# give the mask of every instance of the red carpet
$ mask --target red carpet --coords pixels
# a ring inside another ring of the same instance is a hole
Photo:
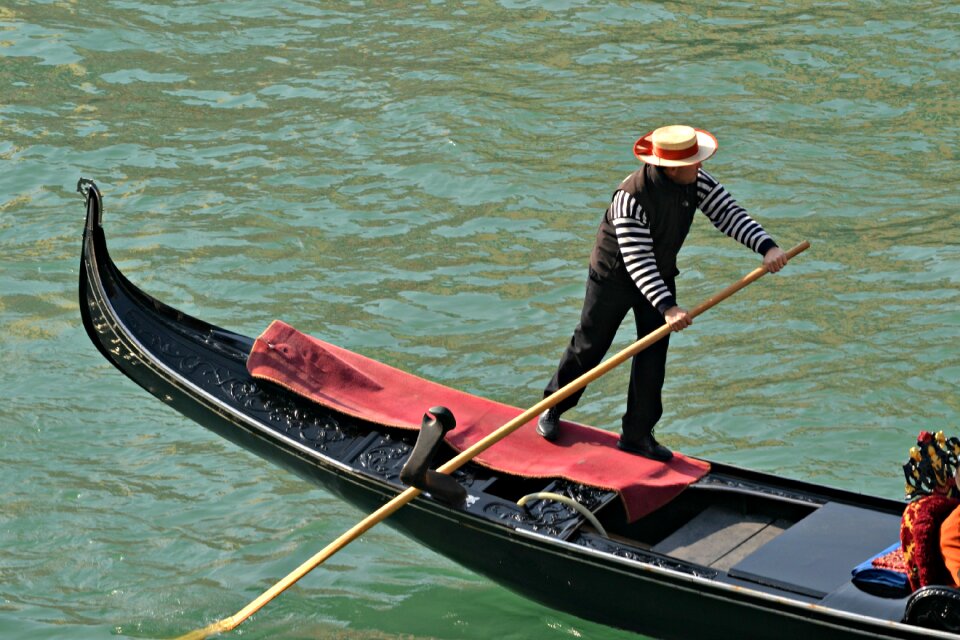
[[[375,423],[418,430],[424,412],[435,405],[447,406],[456,417],[457,427],[447,435],[447,440],[457,451],[462,451],[519,415],[523,410],[468,394],[415,376],[301,333],[281,321],[274,321],[258,339],[246,365],[254,377],[272,381],[339,412]],[[550,443],[535,434],[535,423],[531,421],[475,458],[477,462],[493,469],[525,477],[560,477],[587,485],[614,490],[620,494],[631,521],[641,517],[670,501],[688,485],[708,473],[709,463],[678,454],[667,464],[620,452],[616,447],[617,434],[564,421],[564,428],[558,442]]]

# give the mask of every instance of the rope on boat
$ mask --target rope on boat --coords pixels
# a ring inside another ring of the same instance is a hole
[[[524,496],[516,502],[521,507],[525,506],[528,500],[535,499],[553,500],[569,506],[582,515],[593,525],[602,536],[608,537],[604,528],[593,514],[585,507],[574,499],[564,495],[550,492],[536,492]]]

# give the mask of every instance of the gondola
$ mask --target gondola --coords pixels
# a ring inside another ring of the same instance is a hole
[[[913,593],[876,593],[851,582],[851,569],[897,541],[904,503],[711,462],[709,472],[652,513],[630,522],[613,492],[559,478],[516,476],[470,462],[452,474],[469,499],[461,502],[425,493],[387,520],[392,527],[461,565],[531,600],[596,623],[660,638],[957,638],[960,623],[955,590],[930,586]],[[102,224],[102,195],[93,182],[82,178],[78,186],[87,204],[78,292],[82,319],[90,339],[108,361],[158,399],[222,437],[326,489],[363,510],[371,512],[404,490],[401,473],[416,445],[416,432],[385,426],[320,406],[279,385],[250,376],[246,363],[256,341],[186,315],[144,293],[121,273],[109,256]],[[521,497],[545,493],[567,496],[567,502],[544,498],[517,505]],[[441,446],[434,464],[453,455]]]

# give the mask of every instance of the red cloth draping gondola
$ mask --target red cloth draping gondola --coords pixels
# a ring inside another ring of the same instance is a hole
[[[454,450],[462,451],[522,413],[520,409],[462,392],[418,377],[304,334],[280,321],[274,321],[257,340],[248,360],[248,369],[254,377],[272,381],[333,410],[374,423],[401,428],[418,429],[423,415],[428,408],[439,405],[448,407],[457,419],[457,427],[445,437]],[[533,420],[474,458],[480,464],[499,471],[526,477],[560,477],[584,484],[617,491],[623,500],[629,519],[634,520],[655,510],[675,497],[687,486],[707,473],[709,463],[677,454],[669,463],[662,463],[622,452],[616,448],[617,434],[595,428],[564,421],[561,435],[555,443],[547,442],[535,433],[535,425]]]

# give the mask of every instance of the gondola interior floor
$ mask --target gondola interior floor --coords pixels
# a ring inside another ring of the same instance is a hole
[[[792,523],[762,515],[746,516],[733,509],[721,506],[712,506],[696,516],[688,523],[654,546],[652,550],[672,557],[725,571],[782,533]]]

